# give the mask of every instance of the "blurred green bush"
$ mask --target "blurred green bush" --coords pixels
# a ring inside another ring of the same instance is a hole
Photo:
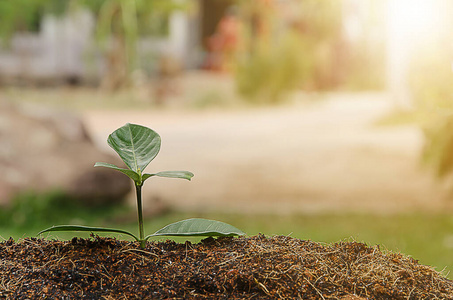
[[[21,193],[14,197],[9,205],[0,208],[0,227],[5,227],[22,230],[39,228],[52,225],[72,222],[82,223],[109,217],[113,217],[120,208],[119,206],[88,207],[80,203],[69,197],[62,192],[58,190],[41,193],[30,191]]]
[[[344,88],[351,90],[383,89],[385,84],[385,46],[384,39],[369,37],[365,29],[377,31],[375,27],[382,27],[382,18],[374,17],[372,21],[366,19],[360,21],[365,28],[363,33],[351,40],[344,33],[344,6],[342,1],[328,1],[306,0],[293,7],[291,18],[279,16],[277,7],[270,4],[253,5],[249,3],[240,5],[241,19],[244,26],[241,39],[242,46],[238,53],[235,64],[237,89],[240,95],[252,103],[275,103],[283,101],[286,95],[296,89],[302,89],[308,91],[320,91]],[[381,6],[371,6],[370,11],[374,8],[383,10]]]
[[[453,81],[452,62],[453,56],[450,48],[445,46],[445,41],[441,41],[431,44],[420,49],[412,60],[409,75],[409,83],[414,102],[414,107],[417,114],[423,116],[419,118],[425,137],[425,145],[423,151],[423,162],[431,168],[440,177],[446,177],[453,173]]]
[[[284,18],[278,14],[277,6],[266,2],[260,4],[244,2],[240,5],[241,18],[243,26],[242,39],[242,46],[237,56],[236,63],[236,83],[239,94],[252,103],[276,103],[284,100],[286,95],[297,88],[303,88],[309,90],[330,88],[336,85],[342,72],[338,64],[338,51],[341,47],[341,3],[323,1],[307,0],[294,7],[294,18]]]
[[[452,70],[453,54],[448,47],[445,47],[443,43],[439,43],[423,50],[418,51],[411,63],[409,75],[409,85],[414,98],[414,103],[417,109],[433,115],[433,116],[440,115],[445,116],[446,113],[451,114],[453,107],[453,74]]]
[[[313,70],[312,60],[308,55],[307,51],[302,52],[301,49],[307,49],[309,45],[304,45],[304,41],[297,37],[294,32],[288,31],[280,38],[278,42],[270,45],[263,41],[259,41],[254,49],[253,54],[243,60],[238,62],[236,73],[236,80],[238,92],[247,99],[252,102],[268,102],[273,103],[280,102],[288,92],[300,86],[302,82],[312,74]]]
[[[442,118],[437,122],[433,122],[431,126],[424,129],[425,138],[426,140],[423,153],[423,161],[432,168],[438,177],[444,177],[453,172],[453,117]]]

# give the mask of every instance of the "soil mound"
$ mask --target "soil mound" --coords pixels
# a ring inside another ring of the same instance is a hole
[[[179,244],[172,241],[160,242],[150,242],[144,250],[139,249],[138,243],[119,241],[115,239],[95,237],[91,239],[74,238],[70,241],[52,241],[30,238],[15,242],[11,239],[0,244],[0,299],[34,299],[38,298],[81,299],[263,299],[453,299],[453,283],[430,267],[419,264],[415,259],[396,253],[380,251],[379,247],[356,242],[344,242],[325,244],[282,236],[268,237],[259,235],[252,237],[206,239],[197,244]]]

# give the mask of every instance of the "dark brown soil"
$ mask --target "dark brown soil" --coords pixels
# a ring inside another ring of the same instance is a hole
[[[390,252],[384,253],[376,246],[371,247],[359,242],[341,242],[333,244],[324,244],[282,236],[268,237],[260,235],[252,237],[206,239],[197,244],[179,244],[172,241],[148,243],[147,248],[141,251],[137,243],[97,237],[90,239],[75,238],[70,241],[52,241],[29,238],[16,242],[10,240],[0,243],[0,299],[210,299],[418,299],[453,299],[453,283],[431,268],[420,264],[412,258]]]

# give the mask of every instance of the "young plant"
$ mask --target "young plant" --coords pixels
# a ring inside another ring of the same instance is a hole
[[[47,232],[66,231],[106,232],[127,234],[140,243],[141,249],[145,248],[147,240],[152,237],[159,236],[230,236],[245,235],[242,231],[228,224],[219,221],[195,218],[180,221],[166,226],[152,234],[145,236],[143,227],[142,188],[145,181],[150,178],[155,176],[159,177],[178,178],[189,180],[194,176],[191,172],[185,171],[166,171],[155,173],[142,173],[148,165],[157,155],[160,149],[161,143],[161,138],[155,131],[143,126],[128,123],[110,134],[107,141],[110,147],[116,151],[128,168],[129,169],[121,168],[110,163],[97,162],[94,167],[107,167],[122,172],[134,181],[136,192],[138,217],[139,237],[127,231],[119,229],[73,225],[61,225],[48,228],[38,233],[38,235]]]

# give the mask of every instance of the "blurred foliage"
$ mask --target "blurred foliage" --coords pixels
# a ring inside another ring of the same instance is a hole
[[[452,112],[453,106],[453,74],[452,70],[453,52],[449,47],[445,47],[445,43],[440,43],[435,45],[430,45],[429,48],[418,51],[411,63],[411,68],[409,72],[410,88],[414,98],[414,103],[416,108],[427,113],[442,114]]]
[[[294,36],[294,32],[286,32],[278,43],[271,47],[265,42],[261,42],[256,44],[252,55],[246,60],[238,64],[236,77],[238,90],[240,94],[244,96],[252,102],[268,102],[275,103],[282,100],[286,93],[300,86],[302,80],[309,75],[309,70],[312,68],[310,60],[305,59],[300,55],[298,50],[303,48],[301,40]]]
[[[13,34],[22,31],[38,32],[43,15],[50,14],[60,16],[70,12],[81,7],[89,9],[96,17],[96,35],[102,47],[108,68],[106,84],[107,88],[112,89],[127,85],[132,72],[142,67],[138,59],[138,38],[145,35],[164,36],[168,34],[168,22],[170,13],[179,9],[186,9],[189,5],[179,1],[156,0],[38,0],[2,0],[0,4],[0,35],[4,43],[8,44]]]
[[[382,27],[382,15],[370,13],[363,17],[363,36],[352,46],[345,38],[342,20],[348,1],[323,1],[315,0],[293,1],[237,1],[234,10],[239,17],[242,26],[241,43],[232,64],[235,68],[237,76],[237,86],[240,93],[253,102],[277,102],[282,100],[288,92],[298,88],[309,90],[329,90],[341,87],[360,89],[380,88],[383,84],[383,45],[374,43],[367,33],[370,28]],[[12,1],[2,0],[0,4],[0,31],[3,41],[7,42],[13,33],[19,31],[38,31],[42,17],[46,14],[61,16],[81,7],[88,8],[96,18],[96,36],[100,44],[107,67],[106,78],[102,81],[107,89],[116,89],[129,84],[132,72],[138,69],[152,69],[146,66],[159,58],[142,59],[146,56],[151,57],[149,53],[138,53],[138,38],[148,36],[161,37],[169,34],[169,16],[176,10],[187,10],[197,5],[195,1],[143,0],[18,0]],[[279,7],[292,3],[295,7],[291,13],[279,11]],[[378,1],[372,1],[373,5],[368,11],[379,11]],[[382,35],[375,32],[372,36]]]
[[[46,14],[61,16],[73,9],[80,7],[88,8],[98,18],[98,33],[100,37],[105,38],[111,35],[122,34],[162,36],[168,34],[168,18],[171,12],[177,9],[186,9],[189,5],[179,3],[174,1],[160,0],[134,0],[130,1],[118,0],[10,0],[2,0],[0,4],[0,36],[7,40],[14,32],[27,31],[35,32],[39,31],[41,19]]]
[[[383,89],[385,85],[385,30],[384,21],[385,6],[380,2],[373,1],[365,5],[351,5],[346,1],[330,1],[306,0],[301,2],[294,1],[295,6],[288,9],[292,12],[288,15],[288,11],[280,13],[275,2],[264,1],[249,3],[240,2],[241,17],[244,24],[244,49],[239,50],[236,71],[238,91],[252,102],[279,102],[289,92],[298,88],[310,91],[341,89],[358,90]],[[344,22],[352,18],[360,30],[350,38],[345,31]],[[359,8],[365,8],[362,12]]]
[[[161,0],[135,0],[131,1],[117,0],[79,0],[80,4],[94,13],[97,19],[96,25],[98,39],[105,45],[109,38],[113,37],[119,39],[120,43],[124,43],[124,47],[126,51],[125,55],[127,59],[128,68],[132,70],[138,68],[137,61],[137,37],[149,34],[160,36],[168,34],[168,20],[169,16],[174,10],[187,8],[187,5],[173,1]]]
[[[409,80],[410,88],[414,101],[414,107],[417,113],[423,116],[421,119],[421,124],[425,137],[425,145],[423,151],[423,162],[433,169],[436,174],[440,177],[446,177],[453,174],[453,74],[452,70],[453,52],[451,48],[444,46],[448,45],[447,41],[441,39],[426,45],[418,50],[413,57],[409,74]]]
[[[366,41],[363,41],[352,48],[347,58],[344,62],[345,73],[344,83],[341,85],[346,89],[356,91],[377,90],[381,90],[385,89],[385,75],[386,71],[385,56],[385,46],[384,42],[377,45]]]
[[[243,39],[244,46],[238,55],[236,70],[236,79],[239,92],[252,102],[268,102],[273,103],[283,100],[287,93],[297,88],[305,87],[309,89],[329,88],[335,85],[341,70],[336,65],[337,61],[335,57],[341,34],[341,2],[306,0],[297,6],[299,10],[297,18],[286,20],[279,17],[274,6],[267,2],[255,3],[241,2],[241,12],[244,25]]]
[[[453,116],[442,118],[435,122],[431,122],[431,126],[424,129],[424,132],[426,141],[423,153],[423,161],[431,167],[439,177],[444,177],[453,172]]]
[[[178,3],[174,1],[162,0],[136,0],[132,1],[116,0],[104,1],[106,0],[78,0],[80,4],[89,9],[94,13],[98,20],[98,33],[102,39],[113,34],[119,34],[123,31],[127,31],[131,27],[136,26],[135,30],[137,31],[136,35],[144,35],[151,34],[155,36],[167,35],[168,31],[168,20],[169,16],[174,10],[187,8],[187,5]]]
[[[8,43],[14,32],[29,31],[39,31],[39,26],[40,12],[43,11],[46,4],[45,0],[9,0],[5,1],[0,1],[0,36],[4,44]]]
[[[10,227],[17,230],[22,229],[44,227],[63,223],[65,224],[75,220],[77,223],[109,217],[113,217],[119,206],[99,207],[88,207],[76,201],[59,191],[54,191],[43,193],[38,193],[30,191],[19,194],[12,200],[10,204],[4,207],[0,207],[0,227]]]
[[[362,11],[358,14],[353,13],[349,17],[353,19],[352,23],[358,23],[352,34],[347,30],[348,26],[345,26],[345,34],[348,38],[343,47],[344,56],[340,58],[343,61],[341,65],[343,69],[343,81],[340,86],[346,89],[355,91],[366,90],[381,90],[385,89],[386,81],[386,45],[388,36],[386,23],[387,5],[386,1],[372,1],[345,2],[353,7],[346,7],[353,12]],[[360,3],[362,6],[354,6]]]
[[[4,44],[7,44],[10,40],[13,34],[17,32],[39,32],[41,20],[44,14],[48,14],[60,16],[64,14],[72,4],[76,4],[74,0],[4,0],[0,2],[0,36]]]
[[[107,69],[106,76],[103,81],[103,86],[109,90],[114,90],[129,85],[132,72],[139,69],[144,68],[139,60],[138,49],[138,38],[143,35],[152,34],[155,36],[160,36],[168,34],[168,22],[170,13],[175,10],[186,9],[187,5],[175,1],[159,0],[134,0],[130,1],[118,0],[79,0],[80,4],[90,9],[96,15],[96,27],[97,37],[101,44],[107,63]]]

